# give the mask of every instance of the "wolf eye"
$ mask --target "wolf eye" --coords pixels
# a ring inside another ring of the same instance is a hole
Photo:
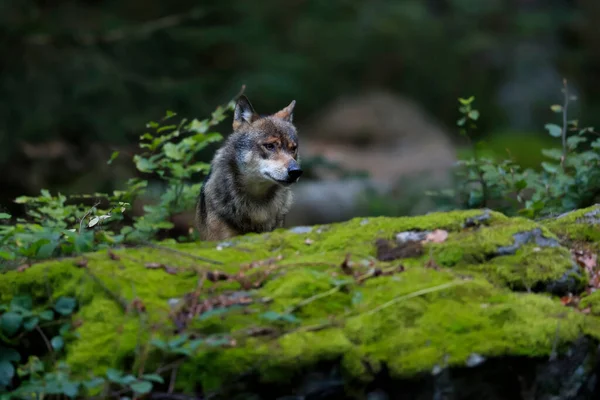
[[[264,148],[271,151],[275,149],[275,144],[273,143],[266,143],[262,146],[266,147]]]

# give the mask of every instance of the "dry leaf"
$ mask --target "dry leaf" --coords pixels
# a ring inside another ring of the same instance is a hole
[[[441,243],[445,241],[448,237],[448,232],[444,230],[438,229],[437,229],[432,232],[428,234],[427,235],[424,241],[424,243]]]
[[[18,272],[22,272],[31,267],[30,266],[29,264],[24,264],[20,266],[16,269],[17,271]]]
[[[108,249],[107,253],[108,253],[109,258],[113,260],[120,260],[120,256],[119,256],[112,251],[113,250]]]
[[[222,280],[227,280],[231,277],[228,274],[221,271],[209,271],[206,276],[208,280],[212,282],[216,282]]]

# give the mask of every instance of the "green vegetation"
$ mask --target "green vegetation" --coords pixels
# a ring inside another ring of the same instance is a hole
[[[595,132],[567,119],[566,105],[551,107],[564,118],[563,126],[546,124],[549,135],[561,140],[562,147],[542,151],[547,158],[539,170],[523,169],[513,161],[482,157],[474,144],[472,157],[457,167],[457,189],[433,195],[441,201],[458,200],[460,210],[403,218],[357,218],[343,223],[247,235],[222,243],[196,242],[194,233],[171,235],[173,215],[193,208],[200,186],[198,178],[209,166],[196,158],[200,151],[223,138],[213,129],[233,109],[232,101],[204,120],[176,121],[174,112],[146,126],[150,131],[140,136],[141,152],[130,159],[147,179],[131,178],[126,190],[69,197],[44,190],[39,197],[20,197],[15,200],[28,207],[26,219],[0,213],[0,399],[36,397],[33,395],[112,398],[133,397],[150,392],[192,392],[199,381],[204,392],[229,399],[231,384],[250,374],[263,383],[282,383],[324,362],[339,365],[347,381],[358,392],[384,368],[393,379],[411,377],[439,368],[466,365],[474,354],[486,358],[508,355],[534,358],[563,352],[581,335],[600,341],[597,266],[589,251],[598,251],[597,207],[584,208],[600,185],[597,175],[600,141],[587,137]],[[481,117],[472,99],[461,99],[459,127],[467,138]],[[137,199],[155,199],[140,216],[131,217],[131,206]],[[438,234],[430,240],[398,241],[397,233]],[[159,195],[150,191],[149,179],[161,182]],[[120,162],[117,152],[107,162]],[[565,88],[565,104],[572,101]],[[558,218],[554,216],[580,208]]]
[[[581,126],[578,119],[570,119],[568,108],[577,98],[569,94],[566,79],[562,90],[564,99],[562,105],[555,104],[549,108],[561,117],[559,123],[547,123],[544,127],[548,134],[559,143],[557,147],[542,149],[541,153],[545,158],[538,168],[524,168],[511,157],[500,159],[482,156],[485,146],[472,142],[472,156],[461,160],[455,172],[455,186],[439,192],[428,193],[444,207],[472,208],[491,207],[510,215],[521,215],[531,218],[546,217],[589,206],[595,203],[600,192],[600,136],[592,127]],[[476,129],[481,114],[473,107],[474,97],[467,99],[460,99],[460,112],[463,116],[457,122],[460,128],[461,135],[470,140],[470,134]]]
[[[473,210],[400,218],[357,218],[344,223],[312,227],[310,231],[280,230],[267,234],[242,236],[225,243],[176,243],[171,240],[151,247],[127,248],[89,253],[75,258],[42,262],[21,271],[12,271],[0,276],[0,302],[6,310],[25,301],[33,316],[45,311],[44,304],[68,300],[68,312],[75,311],[60,365],[48,349],[22,347],[11,324],[3,346],[11,349],[13,369],[24,369],[20,361],[36,357],[40,369],[33,380],[13,393],[32,391],[53,393],[55,380],[63,393],[96,394],[101,391],[109,398],[152,390],[190,392],[199,381],[205,391],[226,398],[229,384],[249,372],[257,373],[261,382],[283,382],[321,362],[339,362],[349,382],[368,383],[385,365],[393,377],[409,377],[442,365],[463,366],[474,352],[485,358],[506,355],[534,357],[563,352],[581,333],[600,339],[600,319],[563,305],[553,294],[580,293],[589,280],[572,262],[567,249],[559,244],[551,226],[496,213]],[[384,258],[376,239],[392,240],[398,232],[436,230],[449,232],[445,240],[423,244],[419,251],[394,259]],[[515,234],[539,230],[542,244],[524,241],[511,252],[499,250],[515,244]],[[570,286],[554,291],[551,285],[572,278]],[[201,260],[219,260],[219,266]],[[597,207],[582,211],[597,212]]]

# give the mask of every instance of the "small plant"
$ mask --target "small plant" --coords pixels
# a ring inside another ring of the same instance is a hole
[[[207,172],[210,166],[208,163],[195,161],[195,156],[209,145],[222,140],[221,134],[209,130],[225,119],[227,111],[233,110],[235,103],[231,102],[225,107],[219,106],[212,114],[210,119],[199,121],[195,119],[190,122],[184,119],[177,124],[170,123],[177,114],[170,112],[159,122],[151,122],[146,126],[155,131],[144,133],[140,138],[140,148],[145,149],[144,153],[135,155],[133,160],[139,172],[156,176],[163,182],[164,190],[159,197],[157,204],[144,206],[145,214],[135,220],[133,226],[127,229],[126,235],[133,240],[149,240],[161,229],[169,229],[174,226],[169,220],[170,216],[193,208],[202,183],[192,183],[191,179],[194,174]],[[133,179],[130,184],[148,186],[148,180]]]
[[[209,164],[196,160],[197,155],[209,145],[222,140],[222,135],[211,130],[226,118],[226,113],[233,110],[235,104],[233,100],[225,106],[218,106],[209,119],[190,121],[183,119],[177,123],[173,122],[177,114],[169,112],[158,122],[149,122],[146,127],[151,130],[140,136],[140,147],[144,152],[133,156],[132,161],[139,172],[160,182],[161,193],[155,203],[144,205],[144,214],[136,217],[125,216],[135,200],[145,200],[152,197],[149,180],[137,178],[130,179],[125,190],[115,191],[110,195],[101,193],[68,197],[60,193],[53,195],[47,190],[42,190],[40,196],[33,197],[21,196],[14,201],[26,207],[26,218],[15,218],[5,213],[0,213],[0,272],[8,268],[17,268],[32,261],[77,254],[120,245],[134,245],[153,240],[159,231],[172,229],[173,223],[169,220],[175,214],[192,209],[202,183],[193,182],[194,175],[208,172]],[[120,154],[114,151],[107,163],[112,164]]]
[[[487,207],[499,210],[509,215],[521,215],[531,218],[545,217],[592,205],[600,192],[600,138],[590,139],[590,135],[599,135],[590,127],[580,128],[578,120],[568,120],[568,105],[577,99],[568,93],[568,86],[565,79],[562,91],[564,100],[562,105],[552,105],[550,109],[561,116],[561,124],[549,123],[544,126],[549,135],[560,140],[560,146],[542,150],[542,154],[549,160],[541,163],[539,171],[531,169],[523,170],[510,156],[503,160],[497,161],[493,159],[479,156],[480,143],[473,143],[469,135],[476,127],[476,122],[479,118],[479,112],[473,108],[474,98],[460,99],[459,111],[462,115],[457,123],[461,133],[470,143],[472,150],[472,158],[458,161],[454,179],[454,187],[443,191],[426,193],[439,202],[440,208],[449,204],[458,204],[458,208],[478,208]]]

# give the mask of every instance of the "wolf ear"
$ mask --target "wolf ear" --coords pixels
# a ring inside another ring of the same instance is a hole
[[[274,114],[274,118],[275,117],[282,119],[286,121],[291,122],[293,121],[293,113],[296,102],[295,100],[291,100],[293,101],[286,107]]]
[[[234,130],[239,128],[242,124],[247,123],[251,123],[257,119],[258,119],[258,115],[251,104],[248,99],[245,95],[241,95],[237,100],[235,107],[234,113],[233,126]]]

